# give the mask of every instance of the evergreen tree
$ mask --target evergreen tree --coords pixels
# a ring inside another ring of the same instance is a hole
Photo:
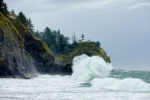
[[[7,6],[7,4],[3,1],[5,0],[0,0],[0,12],[2,12],[4,14],[8,15],[9,13]]]
[[[57,30],[51,30],[50,28],[46,27],[44,30],[44,32],[38,32],[38,31],[34,33],[36,37],[37,37],[43,40],[47,45],[51,51],[55,54],[67,54],[67,53],[72,51],[74,49],[79,46],[79,44],[76,40],[76,38],[75,34],[73,34],[72,39],[72,44],[71,44],[67,41],[69,41],[69,38],[64,36],[64,35],[60,33],[60,30],[56,31]],[[101,45],[99,41],[97,41],[96,43],[95,41],[96,47],[100,48],[100,44]],[[82,39],[84,39],[84,34],[82,34]],[[90,40],[89,41],[90,43]]]
[[[14,11],[13,9],[11,12],[10,10],[9,16],[14,19],[18,18],[17,17],[17,16]]]
[[[42,37],[42,39],[47,45],[50,49],[50,51],[51,49],[53,53],[57,54],[61,54],[67,52],[69,49],[69,45],[70,45],[68,41],[69,39],[69,38],[64,36],[63,34],[60,34],[60,30],[57,31],[53,30],[53,31],[49,29],[51,28],[46,27],[44,30]]]
[[[44,31],[42,39],[53,52],[56,52],[55,48],[56,50],[56,38],[52,31],[51,32],[50,28],[46,27]]]
[[[19,12],[18,17],[17,15],[17,20],[18,20],[27,27],[28,27],[28,20],[23,12]]]
[[[50,40],[51,35],[51,31],[47,26],[44,30],[44,32],[42,40],[46,42],[45,43],[50,47],[51,42],[50,44],[51,41]]]
[[[37,32],[33,32],[34,36],[35,36],[40,39],[42,40],[43,34],[43,32],[35,31]]]
[[[33,30],[33,25],[31,19],[29,17],[29,20],[27,22],[27,27],[33,34],[34,28]]]
[[[69,43],[68,42],[69,38],[67,37],[63,37],[65,36],[61,34],[58,40],[58,50],[60,54],[66,53],[64,52],[68,50],[68,45]]]
[[[30,18],[28,20],[26,17],[24,13],[23,12],[19,12],[18,17],[17,15],[17,20],[18,20],[23,24],[33,33],[34,30],[32,22]]]
[[[96,44],[97,47],[101,47],[99,46],[101,45],[99,41],[97,41]]]

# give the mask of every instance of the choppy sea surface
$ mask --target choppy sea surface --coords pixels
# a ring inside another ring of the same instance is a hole
[[[94,56],[90,57],[84,54],[83,55],[75,57],[73,60],[73,64],[72,68],[73,70],[73,74],[69,76],[69,75],[64,76],[56,75],[38,75],[38,76],[31,79],[22,79],[4,78],[0,78],[0,100],[150,100],[150,72],[142,71],[133,71],[117,70],[113,69],[113,66],[109,63],[105,62],[104,59],[98,56]]]
[[[150,100],[150,72],[142,71],[129,71],[117,70],[113,70],[111,74],[107,77],[101,78],[95,78],[92,80],[88,81],[84,81],[74,80],[71,76],[67,76],[53,75],[55,76],[49,75],[40,75],[37,77],[30,79],[21,79],[5,78],[1,78],[0,81],[0,100]]]

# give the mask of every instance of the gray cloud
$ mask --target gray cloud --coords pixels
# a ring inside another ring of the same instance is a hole
[[[143,7],[149,7],[150,9],[150,2],[140,2],[142,3],[137,3],[129,7],[129,9],[137,9]]]
[[[120,0],[91,0],[93,1],[89,0],[60,0],[62,1],[58,0],[35,0],[37,1],[33,0],[16,0],[16,2],[12,2],[11,0],[6,0],[7,3],[8,1],[11,5],[21,9],[22,11],[22,9],[27,10],[29,10],[33,12],[41,12],[58,11],[56,10],[65,11],[79,10],[86,9],[95,9],[107,7],[112,7],[110,6],[116,5],[116,3],[120,4],[123,3],[127,3],[128,0],[126,1],[121,1],[120,3]],[[134,0],[130,0],[132,1]],[[24,9],[25,8],[27,9]]]

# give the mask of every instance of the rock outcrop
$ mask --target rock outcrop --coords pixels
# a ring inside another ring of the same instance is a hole
[[[32,57],[34,61],[37,71],[41,73],[48,73],[52,68],[54,64],[54,58],[51,52],[48,48],[44,42],[37,38],[33,36],[31,32],[23,25],[19,22],[20,21],[10,19],[13,24],[16,28],[22,37],[24,41],[24,48]]]
[[[35,69],[34,63],[32,57],[31,58],[29,54],[28,56],[28,52],[25,51],[24,46],[24,41],[20,34],[8,18],[6,18],[1,12],[0,15],[0,75],[1,77],[5,76],[10,77],[28,77],[29,73],[31,76]]]
[[[86,55],[91,56],[97,55],[95,56],[101,56],[105,61],[109,63],[111,62],[110,57],[108,57],[106,53],[102,48],[97,46],[95,42],[81,42],[75,47],[77,48],[75,48],[71,51],[66,54],[61,55],[56,57],[56,61],[55,62],[59,64],[57,65],[61,65],[65,66],[66,70],[64,71],[70,71],[70,73],[72,72],[71,65],[72,67],[72,62],[74,57],[77,56],[84,54],[88,54]]]
[[[16,76],[23,77],[27,77],[31,75],[36,72],[36,70],[41,73],[47,73],[52,69],[54,62],[54,58],[51,53],[47,47],[44,42],[36,38],[27,30],[25,26],[20,23],[19,21],[12,19],[7,16],[4,16],[0,11],[0,77],[6,76],[10,77],[8,76],[18,77]]]

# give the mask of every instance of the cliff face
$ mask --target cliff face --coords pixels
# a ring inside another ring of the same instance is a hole
[[[48,71],[52,69],[54,62],[54,58],[51,53],[47,47],[41,40],[37,39],[34,37],[32,35],[26,28],[26,27],[19,22],[10,18],[5,16],[0,12],[0,75],[1,77],[5,76],[9,76],[18,77],[16,76],[26,77],[36,72],[36,68],[38,72],[45,73],[50,72]]]
[[[16,76],[26,77],[30,74],[28,73],[33,73],[35,71],[35,67],[33,63],[33,60],[27,53],[24,49],[24,41],[23,39],[12,23],[1,13],[0,14],[0,76],[9,76],[18,77]]]
[[[52,54],[48,48],[43,41],[40,40],[36,38],[31,34],[33,33],[28,32],[30,31],[26,29],[26,27],[16,20],[14,20],[10,19],[13,24],[19,32],[20,34],[24,40],[24,49],[31,55],[34,60],[35,65],[38,71],[38,72],[43,73],[48,73],[52,68],[54,64],[54,58]]]

